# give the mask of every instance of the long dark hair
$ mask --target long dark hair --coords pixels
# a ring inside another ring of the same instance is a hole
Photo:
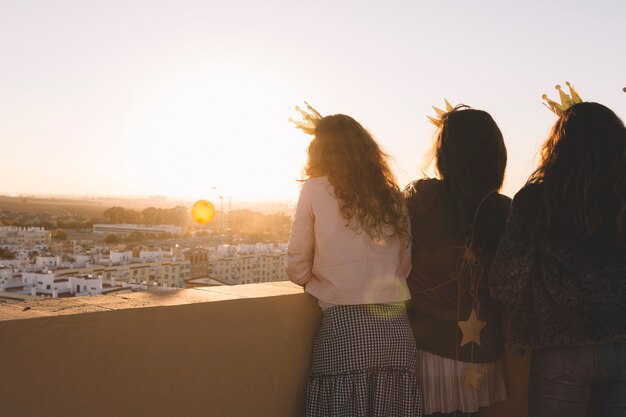
[[[403,196],[387,163],[388,156],[383,152],[370,134],[356,120],[346,115],[339,114],[324,117],[316,126],[314,138],[308,147],[308,159],[304,171],[308,178],[326,175],[335,190],[335,194],[339,202],[342,215],[355,230],[363,230],[373,238],[397,236],[406,245],[409,241],[408,217]]]
[[[446,209],[447,221],[452,230],[461,235],[467,235],[471,228],[477,207],[486,195],[501,188],[503,182],[507,159],[507,153],[502,134],[494,120],[487,112],[458,105],[454,110],[443,116],[442,125],[435,139],[434,152],[437,172],[443,183],[443,196]]]
[[[624,124],[614,112],[601,104],[590,102],[585,102],[572,106],[559,117],[541,151],[541,162],[528,180],[529,184],[538,183],[543,184],[543,196],[546,213],[547,228],[553,237],[591,242],[605,242],[623,249],[626,245],[626,129]]]

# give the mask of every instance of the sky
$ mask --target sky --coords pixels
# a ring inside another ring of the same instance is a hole
[[[140,196],[154,195],[215,200],[218,194],[232,196],[233,200],[296,200],[309,138],[286,121],[305,99],[323,114],[347,113],[362,123],[393,158],[392,165],[401,187],[422,176],[435,129],[425,117],[433,114],[432,105],[442,107],[444,97],[454,104],[462,103],[490,112],[503,132],[510,157],[503,192],[513,196],[536,165],[539,149],[556,117],[540,104],[543,92],[556,99],[555,85],[571,81],[585,100],[601,102],[626,119],[626,55],[624,51],[626,7],[625,1],[503,1],[480,0],[470,1],[319,1],[315,2],[235,0],[223,1],[161,0],[0,0],[0,194],[38,194]]]

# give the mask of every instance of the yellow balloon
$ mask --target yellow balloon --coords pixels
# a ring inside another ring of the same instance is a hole
[[[206,224],[210,222],[214,218],[215,214],[215,209],[212,203],[206,200],[198,200],[194,205],[192,209],[191,214],[193,218],[197,223],[202,224]]]

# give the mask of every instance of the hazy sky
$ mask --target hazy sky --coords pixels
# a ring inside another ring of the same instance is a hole
[[[0,0],[0,194],[167,195],[214,199],[214,186],[237,199],[294,199],[298,193],[297,178],[304,160],[308,138],[286,123],[296,105],[306,99],[324,114],[341,113],[352,115],[370,130],[394,160],[401,186],[418,177],[435,130],[425,117],[433,113],[430,105],[443,105],[443,97],[490,112],[503,131],[510,155],[504,191],[511,196],[522,185],[535,164],[537,151],[555,118],[540,102],[544,92],[555,98],[554,84],[572,81],[585,100],[601,102],[626,119],[626,52],[626,1],[405,1],[295,1],[85,0]]]

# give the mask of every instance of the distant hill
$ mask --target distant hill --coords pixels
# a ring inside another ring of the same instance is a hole
[[[107,207],[100,202],[76,199],[58,198],[43,198],[27,196],[13,197],[0,195],[0,209],[16,212],[43,213],[62,215],[76,214],[91,217],[100,217]]]
[[[267,215],[283,213],[289,216],[293,216],[295,209],[295,201],[293,202],[233,202],[232,209],[235,210],[248,209],[248,210],[260,212]],[[224,206],[225,211],[229,211],[226,202]],[[219,206],[215,207],[219,210]]]
[[[111,207],[122,207],[141,211],[148,207],[171,208],[181,205],[190,208],[194,205],[193,201],[168,200],[164,199],[144,198],[102,197],[78,198],[71,197],[7,196],[0,195],[0,210],[5,210],[15,212],[44,213],[56,215],[65,215],[76,214],[94,218],[101,217],[104,211]],[[292,216],[295,209],[295,202],[279,201],[256,202],[232,201],[231,210],[239,210],[246,209],[262,213],[267,215],[281,213]],[[225,198],[223,207],[225,212],[228,212],[229,206],[228,202]],[[219,201],[212,201],[217,211],[221,209]]]

